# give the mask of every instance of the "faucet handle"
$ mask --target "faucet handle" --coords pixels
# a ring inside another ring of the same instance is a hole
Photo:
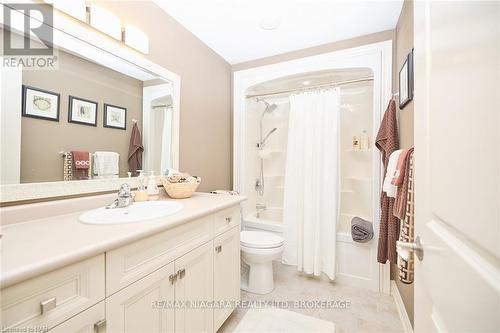
[[[121,186],[119,191],[118,194],[119,197],[130,197],[131,195],[131,188],[129,184],[127,183],[123,183]]]

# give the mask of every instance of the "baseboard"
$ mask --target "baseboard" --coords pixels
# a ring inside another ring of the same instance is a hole
[[[406,311],[405,306],[402,299],[398,289],[395,281],[391,279],[390,284],[391,282],[391,293],[395,301],[398,311],[404,330],[405,333],[413,333],[413,328],[411,324],[410,320]]]

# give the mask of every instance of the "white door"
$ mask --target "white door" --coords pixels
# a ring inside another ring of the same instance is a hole
[[[220,307],[214,309],[214,331],[217,331],[234,309],[230,305],[234,305],[240,298],[240,229],[239,226],[233,228],[217,237],[214,241],[214,300],[220,303]],[[232,302],[229,304],[224,304],[228,302]]]
[[[173,305],[174,297],[174,281],[170,277],[174,275],[174,263],[171,263],[150,274],[106,299],[106,332],[109,333],[161,333],[174,331],[174,309]]]
[[[415,63],[415,207],[416,216],[415,234],[422,238],[424,253],[423,261],[415,260],[415,332],[500,332],[500,188],[500,102],[500,2],[478,2],[474,1],[454,2],[414,1]]]
[[[213,309],[205,303],[213,301],[213,242],[211,241],[183,256],[175,261],[175,268],[177,275],[177,279],[175,283],[175,298],[179,305],[175,312],[175,332],[179,333],[190,332],[195,332],[199,333],[208,332],[213,332]]]

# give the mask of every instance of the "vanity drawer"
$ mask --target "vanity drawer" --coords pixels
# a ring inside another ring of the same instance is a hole
[[[73,317],[59,325],[50,330],[50,333],[105,333],[105,301],[102,301],[81,313]]]
[[[238,205],[215,213],[215,217],[214,226],[215,234],[216,236],[240,224],[240,206]]]
[[[104,255],[97,256],[23,282],[1,290],[2,297],[1,304],[1,328],[27,328],[42,327],[51,328],[104,299],[105,295],[105,272]]]
[[[171,262],[182,255],[208,241],[213,238],[213,216],[208,216],[176,227],[145,239],[140,240],[112,251],[106,252],[106,295],[108,296],[125,287]]]

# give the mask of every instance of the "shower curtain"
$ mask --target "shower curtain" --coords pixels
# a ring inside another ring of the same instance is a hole
[[[325,273],[332,281],[335,277],[336,227],[338,215],[339,175],[339,131],[340,109],[340,94],[338,88],[331,88],[291,94],[285,178],[283,222],[285,247],[283,257],[284,264],[296,265],[298,270],[318,276]]]

